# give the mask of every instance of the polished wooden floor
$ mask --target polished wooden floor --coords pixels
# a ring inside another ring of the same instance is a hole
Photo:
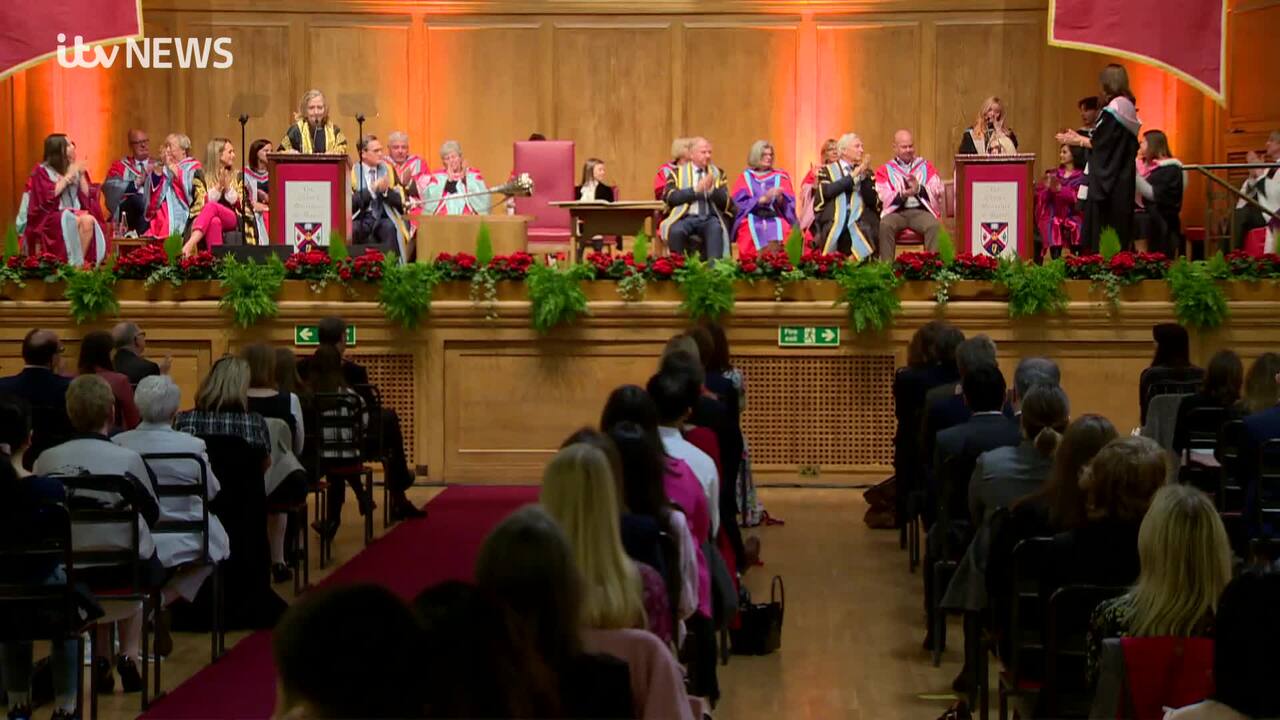
[[[951,645],[940,668],[932,668],[927,651],[922,650],[922,588],[919,574],[908,574],[905,552],[898,549],[896,532],[868,530],[861,521],[866,506],[859,490],[763,488],[760,496],[772,515],[785,521],[785,525],[748,530],[762,540],[765,565],[749,571],[746,582],[757,599],[767,597],[771,575],[783,575],[788,593],[782,651],[766,657],[736,656],[719,670],[723,698],[714,714],[720,720],[757,718],[885,720],[935,718],[951,703],[950,682],[959,669],[959,636],[954,625]],[[171,689],[208,662],[208,636],[175,634],[175,652],[164,662],[164,686]],[[338,565],[362,549],[358,516],[350,512],[334,546]],[[136,717],[139,697],[117,694],[100,699],[100,713],[111,720]],[[439,491],[419,489],[410,492],[413,500],[423,502]],[[292,599],[292,586],[280,585],[280,592]],[[326,575],[312,566],[313,583]],[[229,645],[244,637],[242,633],[229,636]]]

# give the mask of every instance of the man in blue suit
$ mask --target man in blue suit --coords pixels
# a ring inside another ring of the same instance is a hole
[[[1280,438],[1280,404],[1244,418],[1240,452],[1240,482],[1245,492],[1245,518],[1251,536],[1273,536],[1277,534],[1276,524],[1258,516],[1258,510],[1261,501],[1259,483],[1261,455],[1262,448],[1267,441]],[[1271,460],[1274,464],[1280,458],[1272,457]],[[1277,374],[1277,382],[1280,382],[1280,374]],[[1274,505],[1276,500],[1273,496],[1271,501]]]

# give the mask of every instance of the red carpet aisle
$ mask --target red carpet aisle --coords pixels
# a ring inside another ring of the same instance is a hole
[[[476,554],[486,533],[514,509],[537,499],[537,487],[449,487],[428,504],[429,518],[401,523],[328,577],[321,586],[364,581],[382,585],[408,599],[424,589],[443,580],[470,579]],[[214,665],[206,667],[152,706],[142,718],[167,719],[245,719],[270,717],[275,695],[270,632],[262,631],[245,638]]]

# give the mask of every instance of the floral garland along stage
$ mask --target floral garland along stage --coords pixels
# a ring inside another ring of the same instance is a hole
[[[1063,292],[1062,287],[1045,289],[1044,283],[1013,283],[1008,279],[1056,266],[1071,300],[1173,300],[1171,274],[1186,294],[1218,293],[1238,299],[1271,299],[1280,297],[1280,255],[1251,256],[1241,251],[1203,261],[1172,260],[1158,253],[1125,252],[1106,258],[1100,255],[1075,256],[1041,266],[961,253],[948,264],[935,252],[904,253],[891,262],[893,290],[902,300],[1006,299],[1014,286],[1038,288],[1036,292]],[[786,251],[751,252],[713,264],[731,279],[740,300],[842,300],[835,281],[869,262],[854,263],[839,254],[823,254],[809,248],[794,264]],[[648,257],[639,263],[631,253],[589,253],[573,277],[583,280],[591,300],[679,299],[660,287],[680,287],[688,264],[683,256]],[[440,254],[416,277],[432,287],[450,283],[471,284],[472,292],[438,295],[440,299],[470,298],[495,318],[498,300],[526,300],[524,293],[513,289],[524,282],[537,259],[525,252],[493,256],[484,267],[472,253]],[[164,283],[174,288],[203,280],[212,299],[219,297],[215,281],[223,280],[223,262],[205,252],[171,261],[161,242],[137,248],[97,268],[78,269],[98,273],[119,299],[129,300],[129,281],[141,281],[147,290]],[[315,294],[329,286],[354,298],[374,300],[385,275],[397,266],[375,250],[335,260],[329,253],[316,248],[290,255],[281,268],[284,280],[302,282]],[[56,299],[73,270],[49,253],[9,256],[0,266],[0,297],[7,299]],[[1216,317],[1196,316],[1184,319],[1196,324],[1221,322],[1225,309]],[[597,292],[590,281],[614,281],[614,292]],[[307,299],[307,294],[287,294],[281,289],[281,299]],[[957,292],[966,281],[981,292]],[[560,255],[550,264],[564,266]],[[47,288],[29,289],[32,282]],[[1143,294],[1132,291],[1142,283]],[[808,287],[803,294],[790,289]],[[331,293],[314,299],[333,299]],[[760,283],[765,292],[752,291]],[[1083,281],[1087,288],[1071,285]]]

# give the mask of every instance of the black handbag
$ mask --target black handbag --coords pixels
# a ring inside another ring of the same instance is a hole
[[[771,582],[770,601],[765,603],[752,603],[748,597],[739,609],[740,627],[730,631],[732,650],[734,654],[747,655],[766,655],[780,649],[785,606],[785,588],[781,576],[774,576]]]

